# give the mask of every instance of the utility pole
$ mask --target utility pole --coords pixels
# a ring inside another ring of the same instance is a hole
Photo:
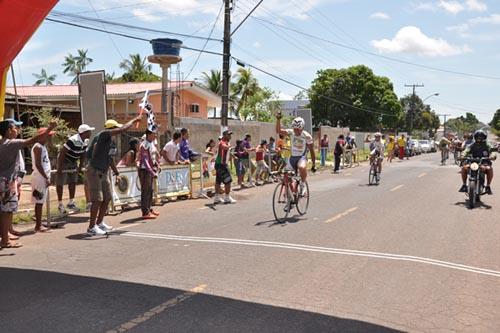
[[[410,84],[412,85],[405,84],[405,87],[411,87],[413,88],[413,92],[411,101],[410,118],[409,134],[412,134],[413,126],[413,118],[416,110],[415,109],[416,89],[417,88],[424,87],[424,85],[422,84]]]
[[[222,81],[222,98],[221,121],[221,127],[223,128],[228,126],[229,101],[230,67],[231,49],[230,51],[231,43],[231,6],[232,0],[224,0],[225,5],[224,26],[223,51],[223,58]]]
[[[442,116],[444,117],[443,130],[443,137],[446,137],[446,125],[447,117],[452,115],[450,114],[438,114],[436,115],[440,117]]]

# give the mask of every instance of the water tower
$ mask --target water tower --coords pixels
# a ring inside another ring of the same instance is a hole
[[[151,40],[153,51],[153,55],[148,56],[148,61],[151,63],[159,64],[162,70],[162,84],[161,107],[161,112],[165,114],[168,112],[169,115],[168,120],[168,129],[173,135],[174,129],[174,107],[173,94],[172,96],[172,100],[170,104],[170,110],[167,110],[168,101],[167,100],[167,91],[169,91],[171,82],[167,79],[171,64],[176,64],[182,61],[182,59],[179,55],[182,44],[182,41],[176,39],[160,38]]]

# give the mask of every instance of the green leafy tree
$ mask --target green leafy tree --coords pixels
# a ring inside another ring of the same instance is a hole
[[[62,65],[64,68],[63,73],[73,77],[71,84],[76,84],[78,79],[78,75],[86,70],[88,65],[93,62],[93,59],[88,57],[87,54],[88,50],[79,49],[77,50],[78,54],[76,56],[69,54],[65,57],[65,61]]]
[[[210,73],[204,72],[202,74],[202,81],[201,86],[208,90],[209,90],[220,96],[221,94],[222,96],[222,80],[221,71],[212,69]]]
[[[40,74],[33,73],[33,76],[37,79],[35,83],[33,84],[36,86],[45,85],[50,86],[48,85],[53,85],[53,83],[55,80],[57,76],[58,75],[48,75],[45,69],[42,68]]]
[[[247,107],[252,104],[250,100],[259,90],[259,85],[257,80],[250,69],[239,68],[236,74],[235,82],[232,85],[233,96],[232,98],[236,105],[235,114],[238,118],[243,108]]]
[[[328,69],[318,71],[316,79],[312,83],[311,89],[309,90],[310,104],[313,114],[313,120],[314,126],[326,125],[335,126],[339,124],[343,126],[348,126],[352,129],[367,130],[373,130],[380,127],[387,128],[396,128],[400,123],[403,115],[402,108],[395,93],[392,84],[388,78],[374,75],[371,69],[363,65],[359,65],[345,69]]]
[[[307,100],[308,97],[306,91],[302,90],[300,92],[295,95],[293,99],[298,101]]]
[[[271,122],[275,120],[274,115],[280,110],[281,104],[277,99],[278,97],[276,93],[272,90],[266,87],[262,88],[258,87],[254,93],[250,96],[248,98],[245,104],[240,111],[240,117],[244,120],[254,120],[264,122]]]
[[[118,66],[125,71],[121,77],[121,82],[144,82],[159,81],[162,79],[160,77],[152,73],[152,65],[147,63],[147,59],[140,56],[140,54],[130,54],[128,59],[124,59]]]
[[[417,95],[410,94],[400,99],[402,107],[405,111],[405,115],[401,127],[406,129],[409,132],[416,130],[427,132],[430,137],[433,137],[440,126],[440,120],[438,115],[432,110],[430,105],[424,103],[421,98]]]
[[[470,113],[466,113],[465,117],[463,116],[451,119],[446,122],[446,127],[452,131],[462,135],[465,133],[470,133],[476,131],[476,130],[486,126],[486,125],[480,122],[474,114]]]
[[[495,113],[492,120],[489,124],[493,130],[497,135],[500,134],[500,109],[498,109]]]

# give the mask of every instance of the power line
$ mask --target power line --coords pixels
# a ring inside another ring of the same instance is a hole
[[[102,23],[107,25],[116,26],[132,29],[136,30],[149,32],[160,33],[182,37],[187,37],[196,39],[223,42],[219,39],[208,38],[200,36],[197,36],[174,32],[154,29],[136,26],[117,22],[109,21],[101,19],[96,19],[89,17],[56,11],[52,11],[49,15],[49,18],[56,17],[60,17],[68,19],[73,19],[82,22],[87,22]]]
[[[196,59],[188,73],[185,77],[184,80],[186,80],[191,74],[198,63],[203,52],[206,48],[208,44],[209,40],[210,39],[207,39],[204,44],[202,48],[203,51],[200,51]],[[210,32],[208,38],[212,38],[211,37],[220,18],[222,11],[224,7],[224,3],[222,3],[217,16],[214,22]]]
[[[304,91],[310,92],[311,90],[289,80],[285,79],[251,64],[245,62],[234,57],[232,57],[236,62],[252,68],[258,71],[276,79],[288,84],[296,87]],[[380,110],[358,107],[354,105],[325,95],[319,94],[319,96],[334,102],[348,107],[362,111],[379,115],[382,115],[396,117],[398,116],[396,115],[385,113]]]
[[[123,59],[124,58],[120,51],[118,47],[109,33],[108,32],[108,36],[111,42],[121,59]],[[97,18],[100,19],[99,15],[96,10],[94,6],[92,5],[91,0],[87,0],[90,6],[94,11]],[[105,25],[103,23],[102,25],[103,29],[105,29]]]
[[[119,36],[126,38],[133,39],[141,41],[151,42],[150,39],[134,36],[122,33],[107,31],[102,29],[91,27],[85,26],[78,24],[59,20],[50,18],[46,18],[45,20],[49,21],[63,24],[89,30],[100,32],[107,33]],[[156,43],[170,46],[177,47],[188,50],[201,52],[204,53],[220,56],[224,55],[222,53],[204,50],[188,47],[183,45],[179,46],[175,45],[171,43],[161,42],[154,42]]]
[[[320,37],[292,28],[261,18],[257,17],[252,17],[252,19],[264,22],[270,25],[276,26],[296,33],[302,35],[322,41],[339,47],[374,56],[395,62],[422,68],[435,71],[464,76],[485,79],[496,80],[500,80],[500,77],[496,76],[492,76],[480,74],[476,74],[464,72],[445,69],[440,68],[416,63],[400,59],[382,55],[372,52],[353,47],[336,42]]]

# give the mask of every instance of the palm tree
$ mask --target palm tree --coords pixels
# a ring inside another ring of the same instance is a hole
[[[214,70],[212,69],[209,75],[207,72],[203,72],[202,75],[203,76],[201,85],[206,89],[211,91],[218,95],[222,95],[222,84],[221,71],[219,70]]]
[[[64,68],[63,73],[74,77],[71,84],[75,84],[77,82],[78,74],[84,72],[89,64],[93,62],[93,59],[88,57],[87,54],[88,50],[78,49],[78,55],[73,57],[72,53],[65,57],[65,62],[62,64]]]
[[[236,81],[232,87],[234,95],[238,101],[235,113],[237,117],[244,106],[245,107],[250,97],[251,97],[257,93],[259,89],[259,86],[257,80],[253,75],[250,69],[239,68],[236,75]]]
[[[153,80],[158,77],[151,72],[152,68],[151,64],[148,64],[146,58],[142,58],[139,54],[130,54],[129,57],[131,59],[124,59],[118,66],[125,71],[122,77],[125,82],[146,81]]]
[[[33,75],[37,80],[34,84],[35,86],[39,86],[43,84],[47,86],[52,85],[53,85],[53,81],[55,80],[57,75],[48,75],[45,69],[42,68],[40,74],[33,73]]]

